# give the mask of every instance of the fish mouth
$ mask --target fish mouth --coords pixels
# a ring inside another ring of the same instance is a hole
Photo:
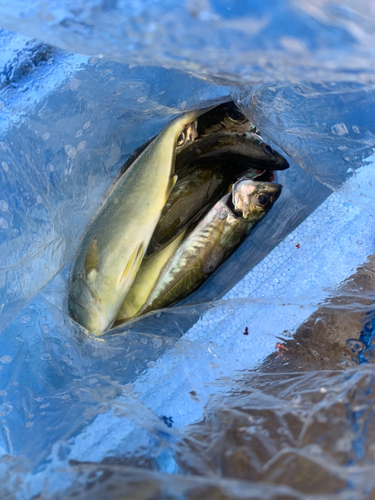
[[[236,210],[235,205],[234,205],[231,193],[230,192],[227,196],[227,199],[225,203],[226,206],[229,211],[230,214],[235,217],[238,218],[245,220],[241,211],[240,210]]]
[[[251,179],[261,182],[265,182],[274,183],[276,182],[273,170],[268,170],[266,169],[258,175],[255,176]]]
[[[251,166],[248,168],[246,168],[237,174],[236,183],[242,180],[249,179],[259,182],[263,182],[274,183],[276,182],[274,170],[266,169],[256,169]]]
[[[82,276],[75,276],[73,280],[71,292],[69,295],[69,308],[72,318],[78,323],[83,326],[92,333],[97,336],[107,329],[110,322],[107,312],[103,306],[101,299]]]
[[[264,141],[262,137],[257,134],[249,132],[240,134],[236,134],[239,141],[243,144],[244,148],[239,147],[237,153],[234,149],[230,153],[236,157],[238,161],[248,164],[249,167],[274,170],[285,170],[289,168],[289,164],[284,156],[272,148],[269,144]],[[254,150],[255,155],[251,148],[253,140],[257,146],[258,152]]]
[[[285,170],[289,168],[289,164],[287,160],[279,153],[274,150],[273,151],[273,152],[275,160],[274,170]]]

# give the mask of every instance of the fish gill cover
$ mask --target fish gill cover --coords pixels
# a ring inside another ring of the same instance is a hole
[[[258,3],[225,0],[73,2],[35,2],[0,2],[1,43],[0,276],[1,487],[4,498],[266,498],[369,498],[374,490],[373,348],[374,158],[374,52],[375,2],[277,1]],[[67,273],[81,236],[130,153],[154,136],[180,112],[223,102],[233,99],[273,146],[289,158],[290,169],[276,174],[284,189],[274,211],[194,295],[175,308],[150,315],[126,327],[120,327],[100,341],[92,338],[72,320],[67,309]]]

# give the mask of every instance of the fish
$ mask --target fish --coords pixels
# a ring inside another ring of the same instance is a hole
[[[134,280],[164,206],[177,180],[174,170],[176,151],[187,147],[196,137],[196,120],[201,114],[206,112],[208,108],[188,112],[174,119],[145,149],[116,183],[96,216],[83,237],[71,266],[68,285],[69,289],[68,305],[73,319],[95,335],[100,336],[111,326]]]
[[[260,169],[285,170],[289,168],[289,164],[285,157],[276,151],[258,135],[250,132],[243,132],[239,133],[227,130],[198,137],[191,146],[181,153],[176,155],[176,172],[181,176],[191,165],[198,160],[221,157],[222,159],[226,156],[232,160],[234,154],[236,159],[248,167]]]
[[[251,231],[269,211],[281,194],[282,186],[276,183],[262,182],[244,178],[233,184],[231,192],[223,196],[184,240],[175,253],[167,262],[162,269],[154,287],[147,300],[136,315],[143,314],[173,305],[184,298],[204,282],[225,260],[240,244]]]
[[[227,165],[220,166],[211,162],[204,167],[198,168],[184,179],[178,181],[166,204],[165,219],[161,227],[166,229],[167,242],[163,242],[162,234],[154,232],[153,237],[162,243],[162,248],[144,257],[135,280],[126,297],[114,324],[115,327],[134,317],[145,303],[153,288],[164,265],[177,250],[184,238],[190,231],[194,222],[199,221],[214,204],[229,190],[228,172],[231,172]],[[257,178],[265,173],[261,170],[249,169],[246,173],[246,177]],[[201,205],[201,210],[197,212],[195,217],[191,218],[192,210]],[[193,196],[186,195],[186,190],[193,190]],[[236,181],[232,172],[232,182]],[[216,199],[212,202],[214,193]],[[153,244],[151,240],[149,247]],[[206,198],[207,203],[203,203]],[[227,181],[222,183],[223,179]]]
[[[190,145],[189,150],[177,154],[176,169],[179,164],[179,178],[167,201],[135,280],[126,297],[117,316],[114,327],[134,317],[147,299],[165,263],[177,249],[184,236],[231,187],[232,183],[236,181],[240,173],[245,171],[246,178],[256,178],[266,172],[249,166],[249,156],[234,155],[239,148],[247,155],[268,159],[266,155],[262,155],[262,149],[254,154],[254,150],[262,148],[263,142],[259,136],[252,133],[245,134],[246,129],[253,127],[245,116],[235,107],[234,103],[228,103],[200,116],[197,125],[203,135],[198,149]],[[214,161],[210,157],[200,160],[199,156],[211,153],[219,147],[219,154],[214,156]],[[219,127],[215,127],[215,121],[221,120]],[[205,128],[199,125],[202,118]],[[232,115],[228,117],[228,106]],[[212,112],[215,118],[211,119]]]

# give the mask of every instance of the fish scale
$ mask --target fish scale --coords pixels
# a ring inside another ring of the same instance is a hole
[[[163,295],[159,298],[148,308],[146,304],[139,313],[146,312],[151,308],[155,308],[164,307],[164,302],[170,301],[170,296],[174,293],[178,296],[195,286],[197,282],[205,279],[207,275],[204,271],[204,258],[208,251],[208,241],[210,248],[214,248],[220,237],[225,222],[225,218],[221,220],[222,224],[218,224],[216,219],[207,225],[203,225],[201,229],[198,227],[193,236],[188,247],[182,246],[177,250],[175,254],[165,266],[168,270],[168,265],[173,261],[178,260],[178,264],[165,273],[160,276],[149,299],[152,303],[152,297],[158,294],[159,286],[163,286]],[[167,278],[169,285],[163,285]]]

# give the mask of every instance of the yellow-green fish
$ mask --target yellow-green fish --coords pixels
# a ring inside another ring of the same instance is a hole
[[[174,304],[184,298],[201,284],[209,276],[214,272],[217,268],[234,250],[261,219],[266,215],[280,195],[282,187],[277,183],[260,182],[246,179],[242,179],[233,185],[232,192],[224,196],[208,213],[191,233],[186,238],[173,256],[165,265],[152,291],[143,307],[139,310],[138,315]]]
[[[111,326],[133,282],[163,208],[177,179],[174,173],[174,168],[177,142],[181,148],[196,138],[196,118],[207,110],[196,110],[184,114],[173,120],[141,154],[118,181],[85,234],[72,263],[69,279],[69,308],[73,318],[95,335],[101,335]]]

